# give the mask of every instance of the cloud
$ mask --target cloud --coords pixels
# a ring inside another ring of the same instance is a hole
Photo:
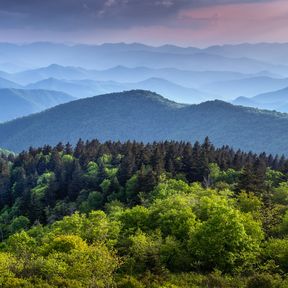
[[[260,3],[274,0],[24,0],[0,0],[0,14],[1,18],[0,25],[0,29],[27,27],[33,29],[39,29],[63,31],[69,31],[85,29],[125,29],[137,27],[147,27],[155,25],[163,25],[176,24],[179,14],[188,9],[196,9],[210,6],[241,3]]]

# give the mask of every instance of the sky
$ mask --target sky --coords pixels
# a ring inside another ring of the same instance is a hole
[[[137,0],[0,0],[0,41],[25,43],[30,42],[43,41],[98,44],[106,42],[112,43],[119,42],[138,42],[155,45],[170,44],[185,46],[207,46],[217,44],[251,42],[288,42],[288,0],[282,0]]]

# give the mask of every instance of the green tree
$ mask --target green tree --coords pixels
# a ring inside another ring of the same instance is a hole
[[[228,272],[234,271],[240,268],[248,268],[254,263],[259,253],[261,241],[263,239],[263,235],[260,223],[255,221],[249,214],[242,214],[238,211],[225,205],[213,204],[208,214],[208,219],[197,226],[197,228],[194,233],[191,233],[189,246],[190,252],[193,255],[200,265],[201,269],[208,270],[219,269]]]
[[[30,221],[27,217],[23,216],[19,216],[15,218],[14,218],[12,222],[9,226],[9,230],[11,234],[13,234],[22,230],[26,230],[28,229],[30,225]]]

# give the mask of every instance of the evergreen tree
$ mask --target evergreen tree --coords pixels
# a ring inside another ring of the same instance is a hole
[[[266,186],[265,182],[266,178],[266,165],[263,160],[262,160],[258,158],[255,162],[254,164],[248,162],[245,167],[240,177],[239,184],[238,186],[239,190],[244,190],[248,192],[254,192],[258,194],[265,191]]]
[[[133,155],[131,150],[129,150],[122,160],[120,165],[118,173],[118,177],[119,183],[123,186],[125,185],[126,181],[132,177],[134,172],[135,166],[135,156]]]

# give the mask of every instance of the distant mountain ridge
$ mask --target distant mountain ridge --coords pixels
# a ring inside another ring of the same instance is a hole
[[[56,91],[38,90],[34,90],[14,89],[0,89],[0,122],[3,122],[34,113],[50,108],[59,104],[68,102],[74,100],[73,97],[65,93]]]
[[[288,113],[288,87],[286,87],[286,88],[266,93],[260,94],[250,98],[246,97],[239,97],[233,101],[232,102],[233,104],[240,105],[262,109],[275,110],[281,112]]]
[[[260,76],[275,77],[276,75],[267,71],[262,71],[252,74],[248,74],[232,71],[210,70],[212,71],[200,71],[186,70],[174,68],[153,68],[145,66],[137,66],[133,68],[121,65],[117,65],[111,68],[102,70],[86,69],[80,67],[68,66],[64,66],[57,64],[50,64],[49,66],[27,70],[16,73],[10,73],[0,72],[1,77],[24,85],[51,78],[62,80],[85,80],[108,81],[112,80],[118,82],[139,82],[149,78],[163,78],[169,81],[175,82],[181,85],[192,87],[196,85],[202,85],[208,83],[241,79]]]
[[[100,69],[106,69],[118,65],[122,65],[131,67],[142,66],[148,66],[151,68],[164,68],[171,67],[183,69],[204,71],[209,70],[227,70],[248,73],[254,73],[266,70],[276,73],[284,74],[288,76],[288,60],[284,52],[286,46],[267,45],[265,48],[259,44],[251,45],[233,46],[229,46],[229,49],[225,46],[210,47],[202,49],[193,47],[184,48],[170,45],[166,45],[159,47],[154,47],[137,43],[129,44],[122,43],[95,45],[70,45],[51,43],[33,43],[20,45],[7,43],[0,43],[0,62],[21,63],[23,59],[32,66],[38,65],[45,66],[55,63],[63,65],[79,66],[92,69],[96,67]],[[265,57],[270,46],[270,57]],[[242,50],[243,54],[238,52]],[[283,61],[280,61],[282,55]]]
[[[62,80],[51,78],[27,85],[26,88],[31,89],[40,89],[60,91],[71,95],[78,98],[84,98],[104,94],[138,89],[154,91],[159,94],[163,95],[170,100],[181,103],[196,104],[212,98],[208,93],[204,93],[195,89],[182,86],[164,79],[153,77],[155,78],[149,78],[143,81],[135,83],[122,83],[111,81],[78,80]]]
[[[218,45],[213,46],[203,49],[208,53],[219,55],[224,55],[228,57],[244,57],[253,58],[262,61],[266,61],[271,62],[276,64],[279,63],[279,64],[288,63],[288,58],[287,53],[288,47],[288,43],[257,43],[253,44],[249,43],[243,43],[239,44],[232,45],[234,44]]]
[[[0,89],[7,88],[11,88],[18,89],[22,88],[22,86],[16,83],[6,79],[2,78],[0,78]]]
[[[24,85],[28,83],[40,81],[51,77],[59,79],[76,80],[83,79],[87,79],[93,75],[93,71],[86,70],[80,67],[63,66],[56,64],[48,65],[50,66],[27,70],[9,75],[8,78],[18,83]]]
[[[266,76],[260,76],[256,77],[251,77],[233,80],[211,83],[198,88],[209,93],[214,92],[215,94],[222,95],[226,99],[243,96],[250,97],[267,92],[273,91],[277,90],[282,89],[288,86],[288,78],[274,78]]]
[[[90,97],[107,93],[118,92],[134,89],[148,89],[163,95],[172,100],[192,104],[213,99],[231,100],[240,96],[253,96],[257,94],[284,88],[288,85],[288,78],[284,78],[267,71],[262,71],[252,74],[244,74],[239,72],[227,71],[199,71],[181,70],[174,68],[163,68],[159,69],[144,67],[138,67],[132,68],[120,66],[105,70],[90,70],[79,67],[67,66],[63,66],[56,64],[52,64],[48,66],[12,74],[1,73],[3,81],[2,86],[0,80],[0,87],[4,88],[39,89],[62,91],[78,98]]]
[[[288,126],[288,114],[284,114],[237,106],[221,101],[211,101],[196,105],[182,105],[168,100],[154,93],[141,90],[134,90],[121,93],[116,93],[83,99],[60,105],[46,111],[0,125],[0,146],[17,152],[30,146],[39,146],[47,144],[55,144],[61,141],[75,143],[79,138],[86,139],[92,139],[97,138],[102,141],[107,140],[134,140],[148,142],[156,141],[175,140],[191,141],[202,140],[207,136],[218,146],[226,145],[256,152],[287,154],[288,140],[287,130]]]

